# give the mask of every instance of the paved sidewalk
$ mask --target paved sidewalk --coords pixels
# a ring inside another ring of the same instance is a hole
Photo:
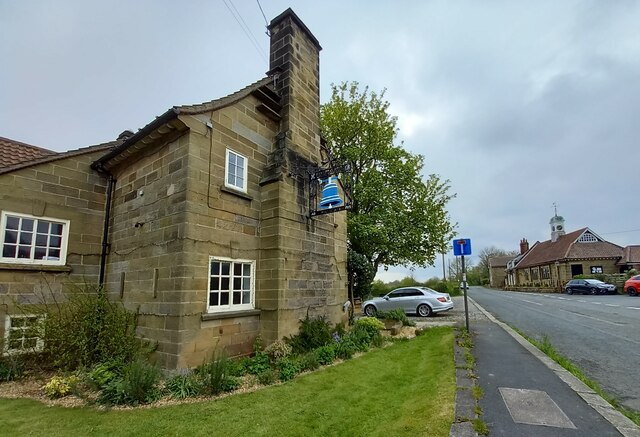
[[[469,298],[469,310],[470,326],[474,343],[473,354],[476,358],[475,381],[465,381],[465,373],[458,371],[458,387],[475,383],[483,389],[484,395],[479,404],[483,411],[482,419],[487,423],[491,436],[527,437],[564,436],[613,436],[640,437],[640,428],[613,408],[579,380],[548,358],[509,327],[496,319]],[[451,436],[466,436],[476,434],[470,431],[470,423],[465,426],[452,427]],[[468,409],[469,396],[457,396],[456,414],[460,410]],[[456,302],[458,311],[464,312],[464,303]],[[458,390],[463,393],[468,390]]]

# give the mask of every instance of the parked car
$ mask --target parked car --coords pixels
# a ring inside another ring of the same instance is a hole
[[[630,296],[636,296],[640,290],[640,275],[637,275],[630,278],[625,282],[624,287],[624,291]]]
[[[616,286],[612,284],[609,284],[599,280],[593,279],[573,279],[566,283],[564,288],[567,294],[593,294],[591,295],[600,294],[616,294]]]
[[[362,303],[362,310],[365,315],[369,316],[373,316],[379,311],[388,311],[400,308],[407,314],[416,314],[422,317],[428,317],[436,313],[451,310],[453,307],[453,302],[449,294],[445,293],[441,293],[426,287],[405,287],[396,289],[381,297],[377,297],[366,301]]]

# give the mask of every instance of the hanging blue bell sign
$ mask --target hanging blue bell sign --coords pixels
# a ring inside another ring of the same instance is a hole
[[[324,184],[322,191],[322,196],[319,203],[319,209],[329,209],[337,207],[344,203],[338,192],[338,187],[336,181],[337,177],[332,175],[324,179],[319,180],[321,184]]]

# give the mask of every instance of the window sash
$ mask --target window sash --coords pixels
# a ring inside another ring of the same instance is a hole
[[[235,310],[254,309],[255,279],[255,261],[247,260],[237,260],[226,258],[211,257],[209,261],[209,275],[207,307],[208,312],[231,311]]]
[[[42,350],[44,343],[43,339],[39,337],[39,328],[37,325],[43,322],[43,316],[29,314],[27,315],[7,315],[5,319],[5,348],[2,354],[8,355],[33,352]]]
[[[0,262],[22,264],[61,265],[66,264],[66,257],[69,227],[70,221],[46,217],[40,217],[3,211],[0,222]]]
[[[245,192],[247,191],[247,158],[229,149],[227,149],[225,165],[225,186]]]

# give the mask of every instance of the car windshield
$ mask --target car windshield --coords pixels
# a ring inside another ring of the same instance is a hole
[[[588,279],[585,281],[591,284],[598,285],[603,284],[605,283],[599,280],[592,279]]]

